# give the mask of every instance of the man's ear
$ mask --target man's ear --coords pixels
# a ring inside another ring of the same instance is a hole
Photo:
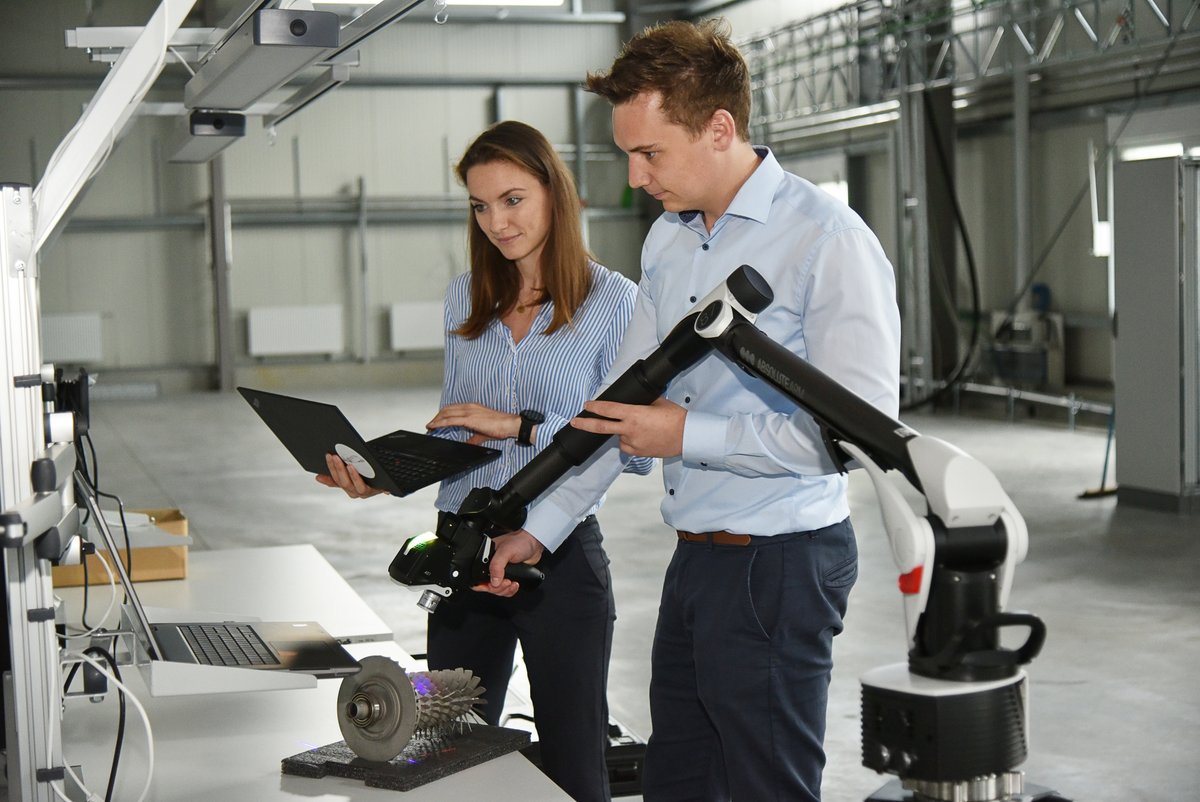
[[[709,131],[715,149],[722,151],[728,150],[737,140],[737,133],[735,121],[730,113],[724,109],[718,109],[711,117],[709,123]]]

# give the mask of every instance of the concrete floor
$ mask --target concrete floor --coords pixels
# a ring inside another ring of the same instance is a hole
[[[1029,557],[1017,572],[1011,608],[1036,612],[1050,628],[1046,648],[1031,668],[1031,755],[1024,768],[1030,781],[1055,789],[1068,798],[1093,802],[1163,802],[1200,799],[1200,688],[1196,666],[1200,664],[1200,523],[1194,518],[1117,507],[1113,497],[1079,501],[1078,493],[1099,486],[1106,437],[1102,429],[1069,430],[1061,423],[1011,423],[983,418],[913,415],[904,419],[919,431],[944,438],[976,456],[995,472],[1026,519],[1030,533]],[[423,651],[424,613],[415,606],[416,594],[390,583],[385,569],[405,537],[433,527],[433,487],[403,499],[350,500],[318,485],[302,471],[238,395],[196,394],[149,401],[94,401],[92,427],[102,490],[119,494],[130,507],[180,507],[189,519],[196,549],[312,542],[394,630],[399,643],[411,652]],[[905,637],[895,574],[869,482],[859,471],[851,481],[851,501],[861,556],[860,579],[852,594],[846,632],[836,640],[836,667],[831,695],[824,797],[829,802],[858,802],[887,780],[860,766],[858,675],[872,667],[905,659]],[[659,477],[622,476],[615,485],[600,516],[612,564],[618,612],[609,694],[613,717],[639,736],[648,736],[648,660],[662,573],[675,541],[658,514]],[[428,388],[400,391],[334,390],[288,391],[337,404],[368,439],[400,427],[421,430],[437,406],[437,390]]]

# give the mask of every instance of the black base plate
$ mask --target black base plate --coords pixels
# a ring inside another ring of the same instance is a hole
[[[361,780],[368,786],[404,791],[410,790],[519,749],[529,742],[529,734],[525,731],[481,725],[474,725],[470,728],[441,741],[414,740],[400,755],[388,762],[369,761],[359,757],[342,741],[324,746],[283,759],[282,773],[318,779],[328,775]]]

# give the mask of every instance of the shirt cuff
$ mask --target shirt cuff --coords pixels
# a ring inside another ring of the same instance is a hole
[[[578,520],[566,513],[549,501],[544,501],[530,508],[525,522],[522,528],[528,532],[550,552],[555,552],[578,525]]]
[[[725,444],[729,418],[722,415],[690,410],[686,413],[683,439],[682,458],[685,463],[702,464],[706,466],[719,466],[725,462]]]
[[[534,433],[533,445],[538,453],[551,444],[556,434],[569,422],[567,418],[550,413],[546,413],[544,422],[536,425]]]

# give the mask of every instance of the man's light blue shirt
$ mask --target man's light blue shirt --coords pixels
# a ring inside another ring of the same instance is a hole
[[[743,263],[754,267],[772,287],[774,300],[755,322],[762,331],[888,415],[898,415],[900,326],[894,272],[875,236],[852,210],[804,179],[784,171],[767,148],[756,148],[761,162],[708,232],[701,213],[664,213],[652,227],[642,248],[642,275],[633,316],[604,386],[654,349],[693,305]],[[848,517],[845,476],[837,473],[813,419],[788,398],[714,351],[673,381],[664,397],[687,409],[682,455],[662,462],[666,494],[660,506],[664,521],[673,528],[691,531],[727,530],[743,534],[768,535],[822,528]],[[617,476],[624,461],[614,437],[594,457],[543,494],[530,509],[525,528],[547,548],[555,549]]]

